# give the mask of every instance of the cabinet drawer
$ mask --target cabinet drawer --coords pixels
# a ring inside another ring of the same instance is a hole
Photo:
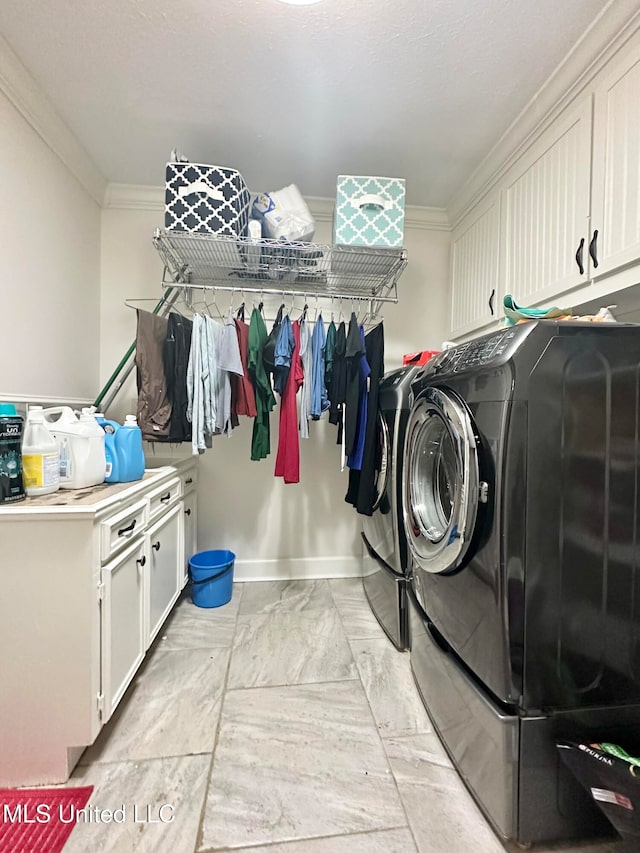
[[[198,479],[197,467],[195,466],[188,470],[181,472],[182,494],[183,496],[187,494],[191,491],[195,490]]]
[[[147,522],[147,501],[143,499],[130,505],[125,509],[101,522],[100,526],[101,550],[101,561],[105,562],[127,545],[144,530]]]
[[[180,477],[175,477],[156,489],[150,492],[148,496],[149,506],[149,521],[150,523],[164,513],[168,507],[173,506],[177,500],[181,497],[182,491],[182,483]]]

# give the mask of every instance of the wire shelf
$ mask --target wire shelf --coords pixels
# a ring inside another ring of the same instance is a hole
[[[289,242],[265,239],[233,238],[224,236],[156,229],[153,239],[170,280],[163,282],[168,286],[180,285],[261,293],[284,293],[309,296],[368,300],[375,303],[397,302],[397,280],[408,263],[405,249],[320,245],[303,242]]]

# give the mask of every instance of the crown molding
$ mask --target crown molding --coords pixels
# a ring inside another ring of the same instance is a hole
[[[165,187],[114,183],[109,183],[105,191],[103,207],[107,209],[119,209],[149,211],[164,211],[165,201]]]
[[[104,208],[150,211],[164,211],[165,197],[164,187],[110,183],[107,187],[104,198]],[[409,229],[451,231],[446,210],[440,208],[409,206],[405,210],[405,228]],[[316,222],[332,222],[335,200],[321,197],[304,197]]]
[[[447,208],[449,220],[454,227],[500,179],[534,139],[548,127],[569,104],[584,90],[603,67],[640,27],[640,13],[637,0],[611,0],[552,74],[520,113],[471,175],[453,196]]]
[[[94,200],[101,206],[107,183],[85,150],[54,108],[51,102],[10,47],[4,38],[0,35],[0,90],[8,99],[43,141],[51,149]]]

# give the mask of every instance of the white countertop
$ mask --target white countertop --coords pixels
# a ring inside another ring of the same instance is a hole
[[[127,491],[127,497],[133,496],[138,492],[146,489],[155,482],[159,483],[170,475],[175,473],[175,467],[166,466],[147,470],[139,481],[109,484],[105,483],[82,489],[62,489],[47,495],[35,497],[28,497],[23,501],[0,506],[0,523],[4,520],[16,520],[20,517],[27,517],[35,515],[93,515],[120,501],[123,492]]]

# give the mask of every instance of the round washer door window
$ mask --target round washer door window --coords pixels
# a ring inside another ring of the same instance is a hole
[[[407,429],[404,480],[404,523],[410,550],[419,567],[434,574],[456,570],[460,564],[469,546],[474,529],[477,512],[479,477],[476,437],[470,417],[464,405],[450,392],[434,387],[426,390],[415,402]]]
[[[390,464],[390,444],[389,431],[387,423],[381,412],[378,412],[376,430],[377,436],[375,475],[375,500],[373,508],[374,512],[379,507],[386,490]]]

